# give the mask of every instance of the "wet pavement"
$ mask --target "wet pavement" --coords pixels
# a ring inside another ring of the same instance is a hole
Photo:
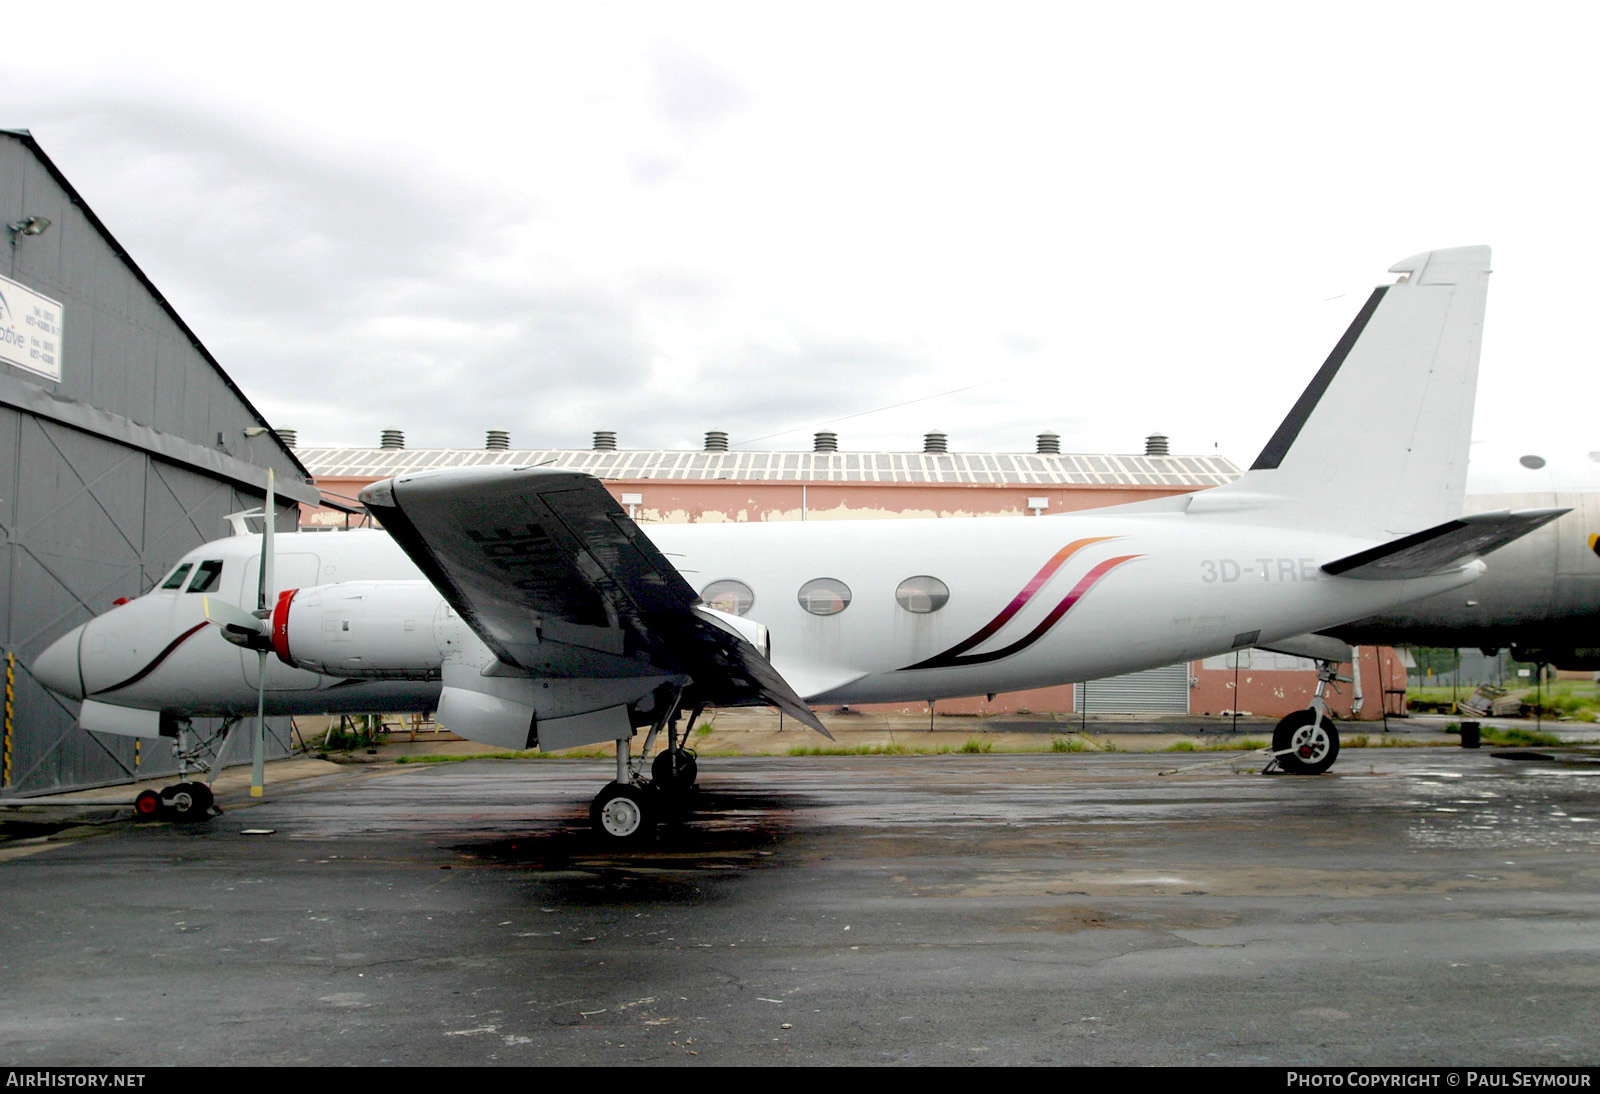
[[[587,803],[611,771],[606,760],[510,760],[343,768],[272,788],[263,804],[224,794],[225,814],[206,825],[118,821],[0,846],[0,1058],[10,1064],[667,1064],[671,1063],[1595,1064],[1600,1051],[1600,765],[1552,759],[1517,762],[1457,749],[1350,749],[1330,776],[1261,776],[1259,757],[1223,753],[966,755],[716,759],[705,761],[695,809],[638,849],[603,847],[587,830]]]

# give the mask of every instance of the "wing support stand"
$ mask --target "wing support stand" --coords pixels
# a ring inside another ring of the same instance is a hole
[[[1336,689],[1339,682],[1350,682],[1351,678],[1337,674],[1337,662],[1320,658],[1316,660],[1318,681],[1309,708],[1286,715],[1275,727],[1272,746],[1273,761],[1265,770],[1271,771],[1274,763],[1284,773],[1300,775],[1321,774],[1332,767],[1338,756],[1340,747],[1338,729],[1328,713],[1326,694],[1329,687]]]

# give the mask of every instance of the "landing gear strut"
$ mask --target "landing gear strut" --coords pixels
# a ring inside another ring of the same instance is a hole
[[[637,761],[630,756],[630,739],[623,738],[616,741],[617,777],[596,796],[590,807],[591,824],[598,835],[617,842],[632,842],[645,838],[667,810],[681,804],[696,782],[697,774],[696,754],[684,745],[702,708],[696,704],[682,733],[677,729],[682,710],[683,688],[677,688],[662,702]],[[651,763],[649,779],[643,775],[643,766],[659,734],[665,730],[668,746]]]
[[[1272,748],[1274,759],[1281,770],[1288,774],[1307,775],[1321,774],[1332,767],[1339,754],[1339,735],[1335,724],[1328,715],[1324,696],[1328,686],[1350,679],[1337,675],[1333,661],[1317,660],[1318,682],[1310,708],[1288,714],[1275,727]]]

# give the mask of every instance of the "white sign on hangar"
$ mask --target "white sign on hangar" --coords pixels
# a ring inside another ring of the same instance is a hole
[[[63,321],[63,304],[44,296],[13,280],[0,276],[0,360],[57,381],[61,379],[60,349]]]

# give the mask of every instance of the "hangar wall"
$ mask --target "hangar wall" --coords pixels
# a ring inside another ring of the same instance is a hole
[[[0,303],[16,306],[9,322],[36,342],[0,353],[0,661],[9,675],[7,732],[0,792],[26,794],[123,781],[175,771],[167,744],[77,731],[75,706],[35,684],[27,667],[52,640],[124,598],[143,594],[187,549],[227,534],[226,514],[263,505],[267,467],[274,468],[282,495],[278,526],[293,529],[299,502],[316,501],[307,473],[178,315],[26,131],[0,131]],[[26,323],[30,293],[60,303],[59,334]],[[271,726],[281,749],[289,739],[287,718]],[[22,226],[44,217],[50,224],[35,234]]]

